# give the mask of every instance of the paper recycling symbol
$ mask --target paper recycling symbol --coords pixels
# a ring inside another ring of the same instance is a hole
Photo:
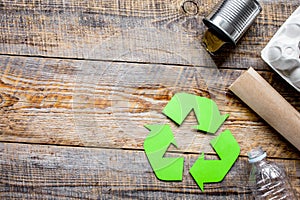
[[[177,144],[171,129],[169,125],[165,124],[161,125],[157,124],[154,125],[145,125],[145,127],[151,131],[144,141],[144,150],[152,168],[157,178],[164,181],[182,181],[184,162],[184,157],[163,157],[171,143],[177,148]],[[163,110],[163,113],[173,121],[180,126],[191,111],[194,111],[198,122],[198,126],[192,127],[198,130],[212,134],[215,134],[222,124],[229,116],[228,114],[224,115],[221,115],[216,104],[213,100],[207,98],[185,93],[176,93]],[[204,190],[204,183],[210,183],[222,181],[238,157],[240,150],[239,145],[229,130],[226,130],[209,142],[220,158],[219,160],[205,160],[203,152],[190,169],[189,171],[192,176],[202,191]]]

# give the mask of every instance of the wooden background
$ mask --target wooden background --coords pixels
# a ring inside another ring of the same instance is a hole
[[[228,90],[228,86],[250,66],[254,68],[281,94],[299,111],[300,107],[300,94],[285,82],[266,65],[260,57],[260,52],[285,20],[299,5],[299,0],[260,0],[263,10],[253,25],[235,48],[227,48],[212,58],[203,48],[201,39],[206,28],[201,21],[219,0],[85,0],[55,0],[51,1],[41,0],[0,0],[0,160],[0,199],[200,199],[253,199],[247,184],[249,165],[247,161],[247,152],[254,147],[261,146],[267,151],[269,159],[285,168],[298,197],[300,197],[300,152],[288,142]],[[145,156],[143,149],[143,142],[149,131],[143,127],[145,124],[170,123],[161,112],[163,108],[173,95],[178,92],[186,92],[211,98],[216,101],[222,113],[229,113],[230,116],[220,130],[230,129],[240,145],[241,151],[238,160],[222,183],[205,184],[205,191],[201,192],[189,174],[188,170],[201,152],[205,152],[207,159],[216,159],[216,155],[209,143],[213,136],[197,133],[189,128],[195,124],[195,117],[191,114],[180,128],[171,123],[179,148],[169,148],[168,156],[184,155],[185,159],[185,170],[182,182],[164,182],[157,180]]]

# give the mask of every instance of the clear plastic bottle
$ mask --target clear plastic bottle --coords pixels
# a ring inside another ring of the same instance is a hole
[[[252,150],[248,153],[249,161],[252,165],[250,174],[249,179],[249,185],[256,200],[264,200],[266,199],[271,200],[287,199],[285,200],[298,200],[293,190],[284,170],[274,163],[266,160],[266,153],[259,146],[258,148]]]

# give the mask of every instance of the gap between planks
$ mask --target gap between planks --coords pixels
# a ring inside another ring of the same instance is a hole
[[[110,147],[92,146],[88,146],[68,145],[59,144],[41,143],[35,143],[23,142],[3,141],[0,140],[0,143],[5,144],[18,144],[23,145],[42,146],[61,147],[70,148],[83,149],[87,149],[112,150],[123,151],[121,150],[127,151],[144,152],[144,149],[132,148],[126,148]],[[200,155],[199,153],[193,152],[189,152],[183,151],[177,150],[179,151],[168,150],[167,153],[170,154],[174,154],[179,155],[177,154],[188,155]],[[282,158],[280,157],[268,156],[268,159],[287,161],[300,161],[300,158],[288,158],[284,157]],[[215,153],[205,153],[205,155],[210,156],[217,156],[217,154]],[[247,158],[249,157],[241,154],[240,153],[239,158]]]
[[[75,60],[76,61],[86,61],[99,62],[118,63],[132,64],[143,65],[160,65],[165,66],[184,67],[192,67],[192,68],[196,67],[207,68],[212,68],[209,66],[202,66],[194,64],[187,64],[173,63],[169,63],[149,62],[135,61],[115,60],[111,60],[87,58],[66,57],[44,56],[46,55],[31,55],[11,54],[6,54],[0,53],[0,56],[6,56],[13,57],[26,58],[53,59],[57,59],[69,61]],[[217,66],[218,69],[238,70],[246,71],[245,70],[247,69],[243,67],[221,66]],[[274,72],[269,69],[271,68],[263,68],[261,69],[256,69],[256,71],[263,72]]]

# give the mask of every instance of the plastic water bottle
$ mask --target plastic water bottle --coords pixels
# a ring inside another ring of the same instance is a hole
[[[260,200],[268,199],[269,200],[280,200],[284,199],[289,200],[298,200],[293,190],[284,170],[274,163],[266,160],[266,153],[260,147],[252,150],[248,153],[249,161],[252,165],[252,166],[249,178],[249,185],[254,195],[255,199]]]

